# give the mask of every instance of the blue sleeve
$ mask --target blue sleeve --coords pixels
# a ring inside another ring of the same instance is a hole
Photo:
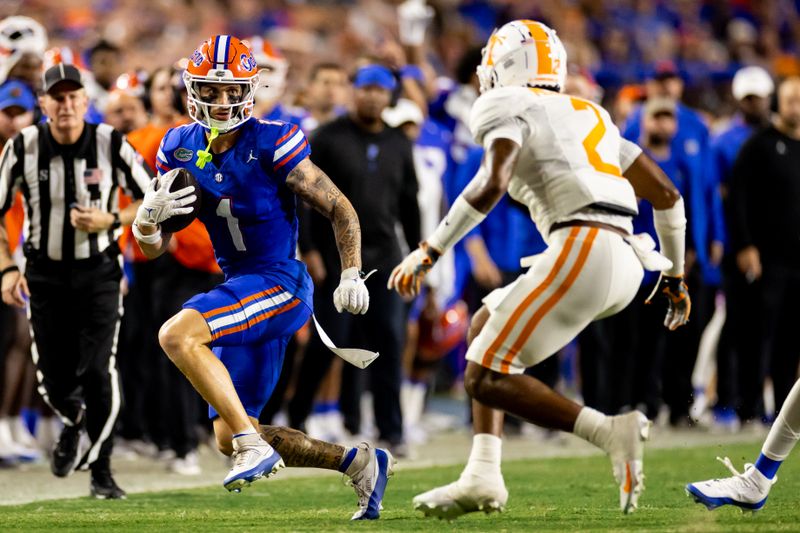
[[[178,136],[173,129],[169,129],[162,139],[159,146],[156,157],[156,170],[159,176],[171,170],[174,166],[170,159],[172,152],[170,148],[171,144],[175,144],[173,139]]]
[[[302,130],[296,124],[284,123],[272,148],[272,174],[281,179],[281,181],[285,181],[288,175],[300,162],[311,154],[310,146]]]

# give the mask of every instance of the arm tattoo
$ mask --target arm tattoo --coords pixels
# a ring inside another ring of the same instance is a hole
[[[358,217],[350,202],[333,183],[328,176],[308,159],[304,159],[288,174],[286,184],[291,190],[320,213],[331,220],[337,245],[340,255],[342,270],[352,267],[361,268],[361,232]]]
[[[261,437],[273,447],[280,455],[288,467],[308,467],[334,470],[338,470],[342,462],[345,451],[345,447],[313,439],[298,430],[284,427],[260,425],[259,430]]]

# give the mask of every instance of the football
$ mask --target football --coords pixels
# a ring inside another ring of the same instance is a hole
[[[198,215],[201,204],[201,190],[199,185],[194,176],[186,168],[179,168],[176,176],[170,187],[170,193],[192,185],[195,187],[196,200],[190,205],[195,208],[191,213],[183,215],[175,215],[161,222],[161,231],[167,233],[174,233],[183,229],[189,225]],[[160,186],[160,182],[156,185],[156,190]]]

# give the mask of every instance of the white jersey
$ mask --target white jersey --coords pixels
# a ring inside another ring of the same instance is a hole
[[[473,106],[470,118],[470,129],[477,142],[487,148],[496,138],[510,138],[522,146],[514,175],[509,185],[509,194],[516,200],[527,206],[539,230],[547,237],[551,226],[556,222],[579,219],[608,222],[632,232],[631,216],[638,214],[636,197],[630,182],[621,174],[642,151],[633,144],[624,140],[608,114],[601,106],[583,99],[542,89],[518,87],[504,87],[491,90],[480,96]]]

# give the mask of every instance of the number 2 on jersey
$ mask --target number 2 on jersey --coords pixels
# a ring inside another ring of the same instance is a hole
[[[604,136],[607,130],[600,114],[596,106],[587,101],[571,97],[572,106],[577,111],[589,109],[593,112],[598,122],[582,142],[585,149],[590,165],[599,172],[621,177],[621,171],[617,166],[604,162],[597,150],[597,146]]]
[[[239,222],[237,218],[232,215],[232,202],[231,198],[222,197],[216,210],[216,215],[226,219],[228,228],[231,235],[232,240],[237,251],[246,251],[246,247],[239,226]]]

